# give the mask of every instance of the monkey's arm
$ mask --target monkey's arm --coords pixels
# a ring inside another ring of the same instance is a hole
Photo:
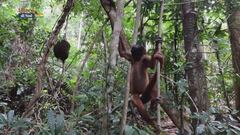
[[[127,50],[126,45],[128,44],[125,38],[126,37],[120,36],[120,40],[118,48],[119,54],[122,58],[123,57],[127,60],[131,62],[133,59],[131,53]],[[122,33],[121,34],[122,36]]]
[[[153,56],[156,61],[157,59],[160,63],[161,69],[163,69],[164,65],[164,54],[163,56],[162,52],[158,51],[160,52],[157,53]],[[155,62],[155,64],[156,64],[156,63]]]
[[[157,37],[155,41],[156,42],[155,44],[155,48],[152,58],[153,56],[153,59],[157,60],[161,63],[160,64],[162,70],[164,66],[164,56],[162,52],[161,53],[162,39],[161,37]]]
[[[164,58],[164,57],[162,53],[161,52],[160,47],[162,43],[162,39],[163,38],[159,37],[157,39],[156,37],[155,44],[155,48],[153,53],[151,57],[152,58],[146,58],[145,61],[147,62],[145,62],[147,66],[148,67],[153,68],[151,69],[155,68],[157,61],[158,60],[159,60],[161,64],[161,69],[163,64]]]

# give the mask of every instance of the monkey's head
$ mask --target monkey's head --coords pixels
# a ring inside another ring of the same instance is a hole
[[[142,56],[146,54],[146,50],[144,46],[142,45],[133,45],[131,49],[131,53],[134,60],[139,61],[142,57]]]

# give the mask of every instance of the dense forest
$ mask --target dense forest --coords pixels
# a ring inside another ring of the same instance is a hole
[[[0,135],[150,135],[154,134],[161,135],[240,135],[240,0],[234,0],[88,0],[0,0]]]

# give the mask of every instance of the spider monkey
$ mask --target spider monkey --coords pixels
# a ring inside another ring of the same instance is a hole
[[[156,129],[158,130],[157,124],[150,117],[148,113],[144,108],[144,104],[150,101],[151,101],[151,105],[157,103],[159,99],[157,96],[156,82],[157,78],[157,74],[156,72],[150,80],[147,72],[147,68],[149,68],[154,69],[156,65],[157,60],[160,61],[161,67],[162,70],[164,59],[164,57],[160,50],[161,49],[157,46],[162,43],[162,39],[163,38],[159,37],[157,38],[156,39],[156,45],[153,53],[151,57],[147,55],[145,47],[141,45],[133,45],[130,52],[127,51],[124,42],[121,38],[118,48],[120,56],[124,58],[130,62],[132,67],[131,69],[130,82],[130,92],[132,95],[132,100],[133,104],[138,110],[141,116],[145,121]]]

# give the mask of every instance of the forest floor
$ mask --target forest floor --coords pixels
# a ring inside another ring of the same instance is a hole
[[[161,127],[163,131],[166,135],[176,135],[176,134],[178,130],[171,120],[171,119],[167,117],[166,119],[165,117],[165,119],[160,122],[162,122],[162,126]]]

